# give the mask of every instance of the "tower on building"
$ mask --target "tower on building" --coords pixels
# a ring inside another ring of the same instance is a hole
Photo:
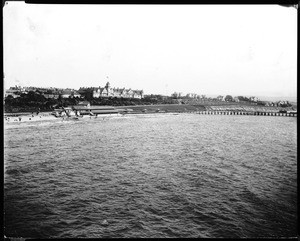
[[[108,81],[105,86],[105,87],[107,90],[110,89],[110,83]]]

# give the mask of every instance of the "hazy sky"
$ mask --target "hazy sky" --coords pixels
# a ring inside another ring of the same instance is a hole
[[[292,7],[288,8],[277,5],[138,5],[32,5],[21,2],[8,2],[3,9],[4,27],[4,88],[16,85],[44,87],[78,88],[84,86],[104,86],[108,80],[112,87],[123,87],[135,89],[143,89],[146,94],[169,94],[176,92],[204,94],[274,96],[296,96],[297,76],[297,10]]]

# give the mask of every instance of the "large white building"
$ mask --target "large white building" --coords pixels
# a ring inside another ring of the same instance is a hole
[[[92,92],[92,96],[93,98],[106,97],[128,98],[136,98],[140,99],[144,97],[143,94],[143,90],[136,90],[121,88],[113,88],[111,87],[109,82],[107,82],[105,86],[106,87],[101,87],[81,88],[79,90],[80,93],[84,93],[85,91],[90,92]]]

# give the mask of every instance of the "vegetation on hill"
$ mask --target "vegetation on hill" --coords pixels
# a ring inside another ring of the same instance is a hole
[[[55,109],[55,108],[64,107],[75,105],[82,101],[89,101],[91,105],[127,106],[159,105],[162,104],[167,105],[186,104],[195,106],[199,105],[203,106],[224,105],[250,105],[265,106],[267,102],[260,101],[254,102],[246,97],[239,96],[239,102],[235,102],[231,96],[227,95],[224,102],[216,98],[208,98],[204,96],[200,98],[195,98],[154,95],[147,95],[140,99],[128,98],[106,97],[93,98],[92,96],[76,97],[62,98],[60,95],[58,99],[50,98],[46,98],[43,94],[38,91],[29,91],[27,94],[21,93],[19,97],[14,98],[13,96],[9,95],[4,99],[4,108],[5,112],[30,112],[51,111]],[[286,107],[291,106],[289,102],[279,104],[282,107]]]
[[[158,104],[172,104],[172,98],[164,99],[161,97],[153,95],[154,96],[148,96],[142,99],[124,98],[109,97],[107,98],[80,97],[68,98],[61,98],[61,95],[58,99],[48,98],[44,97],[42,94],[33,91],[29,91],[28,94],[21,94],[20,97],[14,98],[11,96],[7,96],[4,101],[4,106],[5,112],[28,112],[47,111],[51,111],[55,109],[55,108],[64,107],[75,105],[82,101],[89,101],[91,105],[99,105],[122,106],[149,105]]]

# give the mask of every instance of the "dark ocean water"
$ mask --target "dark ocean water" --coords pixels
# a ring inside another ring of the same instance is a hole
[[[55,121],[12,124],[4,127],[4,156],[5,162],[4,209],[5,235],[9,237],[44,238],[73,238],[172,237],[230,237],[297,237],[297,150],[296,117],[290,117],[202,115],[188,114],[172,115],[154,114],[106,119],[91,119],[75,121]]]

